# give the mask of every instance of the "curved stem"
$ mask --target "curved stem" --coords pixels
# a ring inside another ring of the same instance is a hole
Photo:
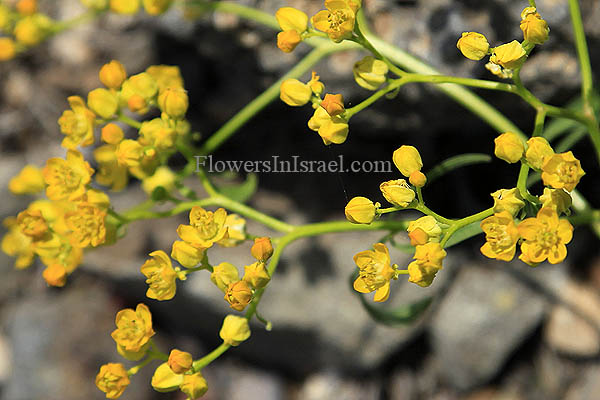
[[[231,346],[225,343],[223,343],[208,354],[200,359],[193,362],[192,365],[194,372],[198,372],[209,364],[216,359],[231,347]]]

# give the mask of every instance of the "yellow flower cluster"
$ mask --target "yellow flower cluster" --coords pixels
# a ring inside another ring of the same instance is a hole
[[[491,48],[486,38],[483,34],[475,32],[464,32],[457,43],[457,47],[466,58],[473,60],[480,60],[490,53],[490,61],[486,64],[486,68],[495,75],[502,78],[508,78],[512,77],[512,71],[521,67],[527,58],[529,53],[535,44],[541,45],[548,39],[549,29],[546,21],[542,19],[535,7],[526,7],[521,14],[521,18],[520,27],[523,33],[523,42],[521,43],[516,40]]]

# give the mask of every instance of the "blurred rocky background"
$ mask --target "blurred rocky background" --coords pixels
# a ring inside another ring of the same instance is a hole
[[[347,399],[592,400],[600,398],[600,261],[597,240],[586,227],[577,228],[565,264],[532,268],[520,263],[494,263],[480,255],[481,236],[453,248],[435,283],[427,290],[405,282],[394,282],[388,308],[434,297],[432,305],[412,324],[389,326],[372,321],[348,283],[354,268],[352,256],[380,239],[380,234],[337,234],[299,241],[289,247],[258,311],[274,323],[271,333],[256,323],[250,341],[224,355],[204,371],[210,386],[206,399],[317,400]],[[275,32],[227,14],[207,14],[191,22],[175,8],[159,18],[107,16],[63,33],[12,62],[0,63],[0,218],[17,214],[27,202],[8,193],[7,183],[27,162],[42,166],[48,157],[63,156],[57,119],[67,106],[67,95],[83,95],[100,84],[96,75],[101,65],[114,58],[123,62],[130,74],[141,71],[151,64],[173,64],[181,68],[190,97],[189,120],[206,137],[293,65],[309,48],[302,45],[291,55],[283,55],[275,46]],[[144,298],[145,284],[139,269],[149,251],[170,248],[177,225],[186,219],[182,216],[165,220],[137,222],[130,226],[127,237],[114,246],[87,253],[85,263],[61,290],[45,287],[39,266],[15,272],[12,260],[0,254],[0,400],[66,400],[104,398],[92,383],[101,363],[120,360],[110,335],[117,310],[145,302],[153,311],[159,346],[165,351],[174,346],[200,356],[217,345],[221,319],[229,311],[220,293],[202,272],[179,284],[175,300],[161,303]],[[327,161],[342,154],[350,160],[390,160],[392,151],[404,143],[419,147],[427,169],[450,156],[467,152],[492,153],[494,131],[430,86],[405,86],[395,100],[383,102],[353,119],[347,143],[326,149],[319,138],[305,126],[311,109],[291,109],[278,101],[267,107],[214,155],[220,160],[261,160],[277,156]],[[492,79],[482,64],[464,59],[454,45],[462,31],[482,31],[494,46],[520,37],[519,14],[528,2],[512,0],[364,0],[364,7],[375,31],[387,40],[410,51],[446,74]],[[342,218],[347,196],[364,195],[379,201],[378,184],[394,174],[264,174],[259,175],[259,189],[249,202],[257,208],[294,224]],[[550,40],[534,52],[521,74],[526,85],[545,102],[561,105],[577,98],[579,78],[566,0],[538,0],[538,10],[551,26]],[[495,159],[491,164],[455,171],[424,191],[429,206],[446,216],[457,217],[490,206],[489,192],[514,185],[517,169]],[[350,105],[369,95],[352,82],[351,65],[362,56],[359,52],[336,54],[315,67],[330,92],[342,93]],[[525,103],[508,94],[480,92],[526,132],[531,131],[533,111]],[[587,173],[580,186],[594,207],[600,206],[597,163],[585,139],[573,148]],[[600,1],[582,0],[582,6],[593,66],[600,68]],[[155,394],[149,384],[152,371],[146,369],[134,378],[122,399],[183,399],[179,394]],[[312,14],[322,8],[320,1],[242,1],[272,14],[280,7],[291,5]],[[57,19],[71,18],[82,11],[76,0],[40,1],[42,8]],[[240,267],[249,262],[249,245],[211,251],[212,264],[227,260]],[[118,211],[145,198],[135,181],[126,190],[111,197]],[[395,251],[393,261],[404,266],[409,256]],[[252,233],[271,233],[250,223]]]

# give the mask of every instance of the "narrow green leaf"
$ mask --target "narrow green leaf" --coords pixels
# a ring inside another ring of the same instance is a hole
[[[431,183],[445,174],[455,169],[469,165],[492,162],[492,157],[486,154],[478,153],[467,153],[448,158],[434,167],[426,173],[428,183]]]
[[[258,179],[256,174],[251,173],[247,175],[247,177],[245,181],[239,184],[232,184],[222,185],[217,187],[218,191],[229,198],[238,202],[245,203],[256,191],[258,184]]]
[[[448,248],[479,234],[482,233],[479,220],[457,230],[450,238],[446,244],[444,248]]]

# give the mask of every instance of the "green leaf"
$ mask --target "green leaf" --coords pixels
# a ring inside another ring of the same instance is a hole
[[[355,271],[350,278],[350,282],[351,290],[357,295],[365,309],[374,320],[380,323],[391,326],[398,325],[406,325],[415,321],[429,306],[433,302],[433,297],[431,296],[415,302],[397,307],[385,307],[373,304],[362,294],[354,290],[353,285],[354,280],[358,277],[358,271]]]
[[[219,193],[223,194],[229,198],[238,202],[244,203],[251,198],[251,197],[256,191],[258,184],[258,180],[257,175],[253,173],[249,173],[245,181],[239,184],[232,184],[222,185],[217,187]]]
[[[486,154],[478,153],[467,153],[448,158],[434,167],[426,173],[427,179],[427,183],[431,183],[445,174],[455,169],[469,165],[492,162],[492,157]]]
[[[480,225],[480,221],[476,221],[457,230],[450,238],[446,243],[445,248],[448,248],[479,234],[483,232],[482,231]]]

